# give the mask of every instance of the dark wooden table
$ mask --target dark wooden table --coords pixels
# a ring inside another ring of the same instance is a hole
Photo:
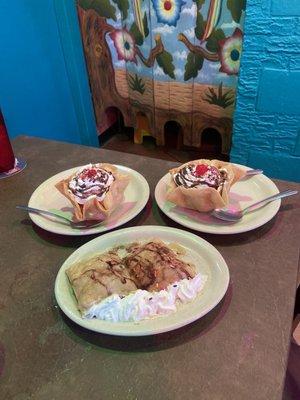
[[[103,161],[122,164],[138,171],[146,177],[151,189],[151,197],[145,209],[126,226],[153,224],[179,227],[160,212],[153,197],[156,182],[176,163],[111,151],[32,138],[23,136],[13,142],[15,154],[27,160],[28,166],[22,173],[0,181],[1,212],[0,349],[0,399],[32,399],[147,400],[178,399],[216,400],[281,399],[288,354],[298,269],[300,212],[299,196],[285,199],[276,217],[264,226],[248,233],[224,236],[196,233],[210,242],[221,252],[228,264],[231,276],[230,286],[224,299],[212,312],[194,323],[179,330],[157,336],[137,338],[112,337],[87,331],[74,324],[64,316],[56,304],[53,291],[55,278],[62,263],[73,251],[93,237],[67,237],[49,233],[32,224],[28,216],[15,209],[16,204],[26,204],[35,188],[50,176],[69,168],[91,162]],[[280,190],[300,188],[299,184],[275,180]]]

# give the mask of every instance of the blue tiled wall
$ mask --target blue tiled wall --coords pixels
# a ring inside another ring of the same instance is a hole
[[[243,56],[239,80],[237,105],[235,115],[233,141],[231,153],[231,161],[255,167],[263,168],[266,174],[271,177],[296,181],[300,181],[300,0],[291,0],[287,1],[277,0],[248,0],[247,5]]]

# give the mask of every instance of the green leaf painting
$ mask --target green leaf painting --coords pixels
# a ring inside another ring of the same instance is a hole
[[[230,11],[232,15],[232,17],[236,23],[239,23],[241,18],[242,12],[243,11],[245,11],[246,7],[246,0],[227,0],[227,6]]]
[[[196,4],[198,9],[202,7],[202,6],[205,2],[205,0],[193,0]]]
[[[145,11],[144,15],[143,22],[145,37],[147,37],[149,34],[149,30],[148,26],[147,15]]]
[[[101,17],[110,18],[116,21],[116,11],[115,7],[111,5],[109,0],[79,0],[78,3],[80,7],[86,10],[91,9],[96,11]]]
[[[206,22],[206,20],[205,22],[202,15],[198,10],[197,14],[195,30],[195,35],[198,40],[201,40],[203,36],[205,30]]]
[[[208,39],[206,45],[207,50],[211,51],[209,52],[217,53],[219,48],[218,43],[220,40],[224,40],[225,39],[225,35],[222,29],[216,29],[218,30],[214,30],[211,35]]]
[[[187,62],[185,66],[185,70],[184,79],[186,81],[192,78],[196,78],[200,69],[202,69],[204,59],[201,55],[190,52],[187,58]]]
[[[129,4],[129,0],[112,0],[118,7],[122,14],[123,19],[126,19],[128,15]]]
[[[172,78],[172,79],[176,79],[175,78],[174,70],[175,68],[173,64],[173,59],[172,55],[168,52],[166,51],[164,51],[156,57],[156,60],[159,66],[161,67],[165,74],[166,74]]]
[[[137,45],[140,46],[143,44],[144,40],[144,38],[139,29],[136,23],[134,21],[129,31],[134,38]]]

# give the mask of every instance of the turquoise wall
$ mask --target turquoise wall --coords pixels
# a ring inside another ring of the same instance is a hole
[[[231,153],[231,161],[263,169],[268,176],[296,181],[300,181],[300,0],[284,0],[247,0],[244,43],[238,89],[237,106],[235,112],[233,142]]]
[[[19,0],[15,1],[0,1],[1,22],[0,27],[1,46],[0,65],[0,104],[6,123],[11,138],[23,134],[97,146],[98,142],[83,55],[75,4],[74,0],[32,0],[28,1]]]

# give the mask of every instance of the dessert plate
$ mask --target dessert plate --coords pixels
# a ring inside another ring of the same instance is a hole
[[[145,178],[135,170],[128,168],[124,166],[116,165],[119,170],[125,174],[130,175],[130,181],[124,193],[124,200],[111,216],[100,224],[93,227],[77,229],[73,227],[67,222],[50,217],[33,213],[29,213],[31,220],[40,227],[48,231],[59,234],[79,236],[80,235],[86,235],[102,233],[124,224],[132,219],[139,214],[146,204],[149,197],[149,186]],[[68,214],[72,213],[73,208],[68,200],[55,188],[55,184],[59,181],[66,178],[82,167],[76,167],[57,174],[43,182],[33,193],[29,201],[28,206],[30,207],[48,210],[58,210]]]
[[[55,296],[60,309],[74,322],[87,329],[97,332],[114,335],[125,336],[141,336],[157,334],[179,328],[192,322],[205,315],[217,305],[226,293],[229,282],[229,271],[226,263],[217,249],[207,242],[195,235],[185,231],[173,228],[157,226],[141,226],[117,230],[98,237],[77,249],[63,264],[58,273],[55,284]],[[186,260],[194,263],[198,272],[208,275],[208,279],[202,291],[189,303],[179,304],[176,311],[168,315],[155,317],[137,322],[110,322],[97,319],[83,319],[77,308],[77,302],[65,271],[71,264],[90,257],[94,254],[103,252],[117,245],[154,238],[158,238],[167,243],[177,243],[186,249]]]
[[[176,222],[188,228],[206,233],[221,234],[236,234],[252,230],[261,226],[273,218],[277,213],[280,207],[281,200],[274,201],[262,208],[245,215],[240,221],[234,223],[218,220],[208,213],[203,213],[185,208],[180,207],[166,200],[167,189],[169,181],[171,178],[169,173],[160,179],[155,189],[155,198],[158,205],[162,212]],[[247,177],[239,181],[232,186],[229,197],[229,207],[242,209],[255,202],[279,192],[275,184],[263,174],[261,174]],[[248,171],[249,168],[236,164],[236,165]]]

